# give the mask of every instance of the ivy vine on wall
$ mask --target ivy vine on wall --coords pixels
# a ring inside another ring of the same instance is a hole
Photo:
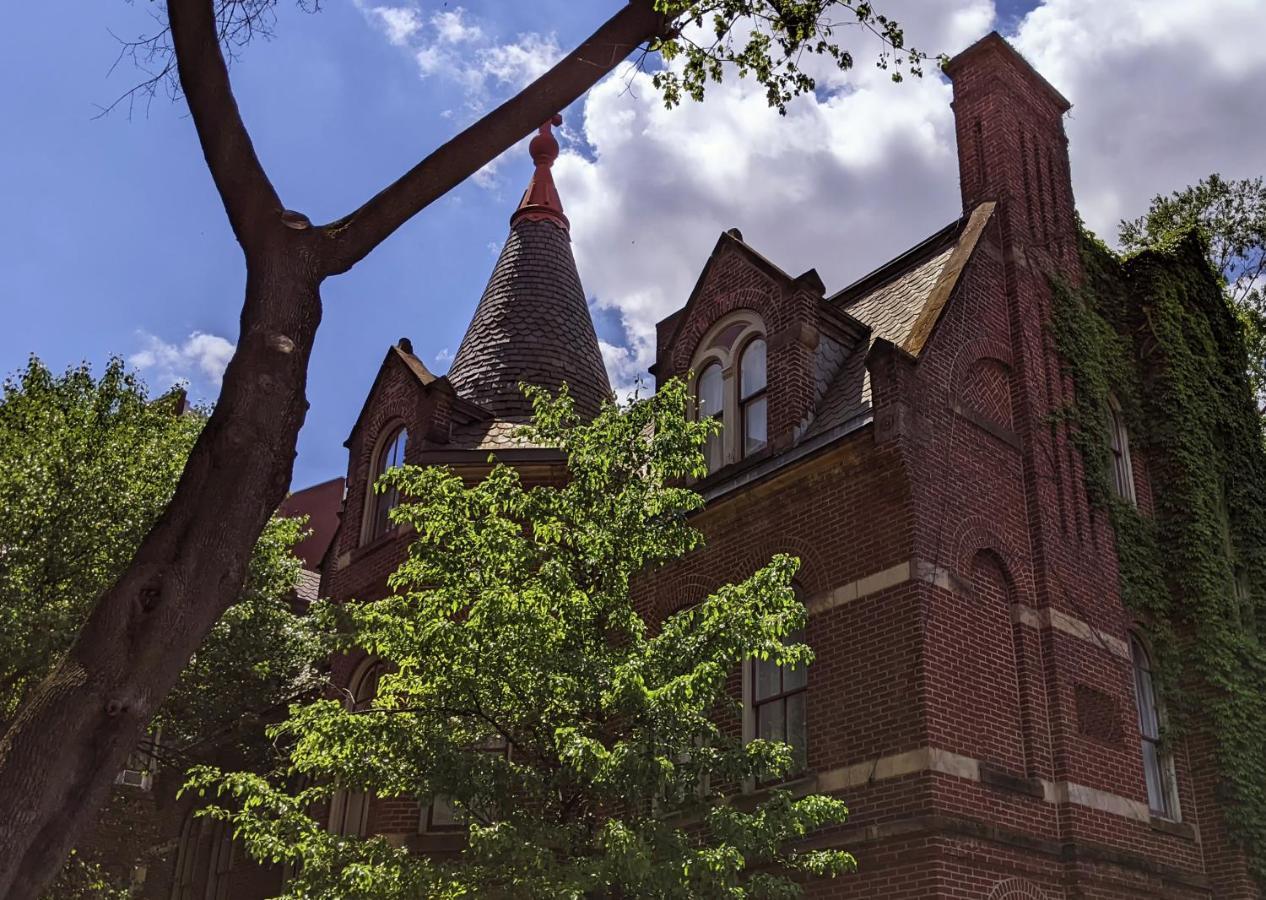
[[[1248,381],[1243,337],[1194,234],[1165,252],[1147,251],[1123,260],[1090,234],[1082,232],[1081,251],[1085,280],[1082,285],[1055,284],[1054,338],[1076,385],[1076,399],[1065,415],[1085,460],[1090,500],[1106,509],[1116,532],[1122,598],[1153,645],[1160,682],[1171,712],[1167,740],[1185,732],[1213,749],[1219,772],[1218,799],[1231,834],[1246,850],[1255,876],[1266,885],[1266,588],[1266,452]],[[1147,459],[1155,516],[1146,517],[1110,489],[1109,394],[1119,402],[1134,444]]]

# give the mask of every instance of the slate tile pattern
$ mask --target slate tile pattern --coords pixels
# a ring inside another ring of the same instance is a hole
[[[553,222],[521,219],[514,224],[447,376],[459,395],[482,406],[500,420],[527,420],[532,407],[519,388],[520,381],[556,391],[566,382],[582,415],[592,417],[611,390],[566,230]],[[494,429],[497,442],[502,439],[501,431]]]
[[[803,439],[807,439],[842,424],[871,407],[870,378],[865,366],[865,358],[871,343],[878,338],[884,338],[899,346],[904,343],[956,246],[956,241],[929,258],[915,264],[864,294],[839,307],[871,328],[871,337],[848,353],[837,375],[820,400],[815,417],[806,430]]]

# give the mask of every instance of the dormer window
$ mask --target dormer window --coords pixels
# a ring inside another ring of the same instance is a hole
[[[763,322],[751,311],[740,311],[727,317],[712,327],[701,342],[692,367],[696,375],[694,391],[699,419],[717,419],[723,427],[720,433],[709,438],[704,448],[709,473],[764,450],[768,443],[767,350]]]
[[[365,541],[370,541],[387,532],[391,526],[388,513],[399,503],[399,491],[394,487],[387,488],[380,492],[374,491],[374,486],[380,477],[389,469],[404,465],[408,437],[406,428],[399,426],[387,433],[375,456],[368,487]]]

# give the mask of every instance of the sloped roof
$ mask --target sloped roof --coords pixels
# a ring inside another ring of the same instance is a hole
[[[847,354],[830,387],[825,392],[802,439],[821,434],[847,422],[871,407],[870,377],[865,365],[866,354],[876,339],[884,339],[917,357],[921,352],[994,210],[994,203],[986,203],[938,231],[914,247],[829,298],[828,302],[869,327],[871,334]]]
[[[343,496],[344,480],[341,476],[325,482],[293,492],[281,503],[276,515],[286,518],[304,516],[308,517],[307,527],[311,533],[294,547],[294,552],[302,561],[307,570],[318,570],[337,529]]]
[[[525,421],[531,416],[531,406],[518,386],[522,382],[556,391],[566,382],[581,415],[594,416],[611,390],[566,230],[555,222],[524,217],[515,221],[447,377],[459,396],[480,405],[498,419]]]

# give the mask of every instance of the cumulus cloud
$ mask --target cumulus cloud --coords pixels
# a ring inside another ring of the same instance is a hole
[[[1239,0],[1113,0],[1047,0],[1024,17],[1012,39],[1018,48],[1074,105],[1067,125],[1074,183],[1079,209],[1091,228],[1107,239],[1115,239],[1117,222],[1144,213],[1151,196],[1182,188],[1217,170],[1229,178],[1262,175],[1262,147],[1266,145],[1266,119],[1252,104],[1266,75],[1266,11],[1261,4]]]
[[[554,171],[573,226],[573,241],[582,279],[600,307],[617,312],[626,333],[625,347],[603,348],[614,382],[626,384],[652,361],[655,322],[683,304],[721,230],[737,225],[750,243],[793,275],[815,266],[829,287],[839,287],[893,256],[959,214],[950,89],[936,74],[899,84],[868,64],[875,50],[856,35],[858,67],[844,75],[817,65],[819,91],[790,104],[785,118],[769,109],[761,86],[736,79],[710,89],[706,103],[666,110],[644,74],[619,73],[593,89],[585,102],[581,134],[585,152],[565,152]],[[907,23],[914,44],[936,48],[964,46],[989,29],[995,13],[988,0],[961,0],[893,15]]]
[[[424,78],[442,78],[453,82],[468,92],[468,107],[472,114],[483,110],[492,96],[516,92],[541,75],[563,55],[555,34],[523,33],[508,41],[498,42],[460,6],[436,12],[426,19],[414,6],[374,6],[363,0],[355,0],[367,20],[382,32],[393,46],[407,48],[412,55],[420,76]]]
[[[424,27],[423,20],[415,9],[408,7],[361,7],[369,16],[374,19],[387,37],[390,43],[396,46],[407,46],[411,38]]]
[[[187,384],[204,383],[218,389],[229,361],[236,346],[221,336],[194,330],[182,343],[170,343],[150,333],[142,331],[138,333],[143,348],[127,358],[130,364],[148,373],[159,388],[179,382]]]
[[[602,349],[614,382],[624,384],[653,360],[654,323],[683,304],[721,230],[737,225],[749,243],[793,275],[815,266],[830,290],[839,288],[907,248],[960,213],[950,85],[935,73],[897,85],[867,63],[874,51],[857,37],[857,69],[842,74],[821,68],[817,94],[793,102],[785,119],[768,110],[760,87],[735,80],[711,89],[706,103],[666,111],[644,75],[611,77],[591,91],[584,104],[580,151],[565,152],[556,167],[556,179],[571,221],[575,251],[584,283],[599,307],[616,313],[626,334]],[[1111,241],[1119,218],[1140,214],[1152,195],[1184,186],[1215,170],[1232,178],[1261,173],[1260,148],[1266,144],[1266,120],[1248,104],[1266,72],[1260,37],[1266,24],[1261,6],[1236,0],[1113,0],[1045,0],[1017,23],[1008,37],[1074,105],[1068,125],[1074,186],[1080,210],[1092,228]],[[955,53],[1000,24],[991,0],[947,0],[935,5],[905,0],[884,8],[904,24],[913,45]]]

